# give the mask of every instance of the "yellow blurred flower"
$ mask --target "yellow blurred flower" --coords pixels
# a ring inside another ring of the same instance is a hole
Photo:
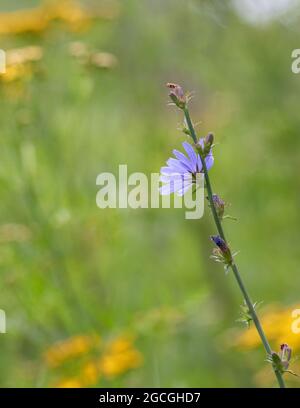
[[[83,386],[83,385],[80,380],[74,377],[75,378],[67,378],[63,379],[54,386],[57,388],[82,388]]]
[[[99,343],[100,337],[93,335],[78,335],[56,343],[47,350],[44,356],[48,367],[55,369],[61,368],[62,363],[69,361],[79,362],[75,369],[75,374],[70,377],[64,377],[53,385],[56,387],[74,388],[93,386],[99,383],[99,379],[103,377],[109,380],[123,374],[132,369],[140,367],[143,361],[143,355],[134,347],[134,336],[127,334],[123,334],[103,344]],[[75,366],[71,366],[73,375]],[[101,344],[101,350],[97,347]],[[88,354],[88,360],[85,358]]]
[[[119,14],[119,2],[116,0],[112,0],[104,2],[98,2],[101,4],[95,9],[88,9],[84,7],[78,2],[74,0],[53,0],[45,3],[44,8],[44,13],[48,15],[50,20],[60,20],[67,23],[72,28],[80,28],[84,26],[88,23],[94,18],[111,19],[116,18]]]
[[[99,367],[104,376],[108,378],[112,378],[116,376],[120,375],[127,371],[131,369],[137,368],[142,365],[143,359],[142,354],[134,348],[133,343],[133,337],[121,336],[120,337],[112,341],[108,346],[104,355],[99,361]]]
[[[29,62],[39,61],[43,56],[43,51],[42,47],[38,46],[26,46],[26,47],[11,49],[6,51],[6,63],[8,66],[12,65],[23,64]]]
[[[115,18],[118,14],[118,3],[114,2],[109,3],[98,11],[90,11],[83,7],[76,0],[47,0],[39,6],[29,9],[24,9],[11,12],[4,12],[0,13],[0,34],[19,34],[28,32],[35,33],[41,32],[47,29],[52,21],[58,20],[66,23],[71,29],[79,29],[86,26],[90,21],[91,19],[95,17],[107,19]]]
[[[83,383],[87,386],[87,385],[91,385],[96,383],[99,381],[100,373],[98,366],[95,362],[91,361],[90,361],[83,366],[81,374],[81,378]]]
[[[49,22],[53,20],[60,20],[68,24],[71,28],[75,29],[79,29],[83,27],[88,24],[92,16],[90,13],[77,2],[73,0],[59,0],[45,3],[43,7],[44,12],[48,17]]]
[[[28,77],[30,76],[32,72],[29,66],[24,65],[22,64],[23,65],[18,65],[7,67],[5,74],[1,74],[0,77],[1,81],[7,83],[12,82],[21,78]]]
[[[300,349],[300,304],[295,304],[287,307],[283,307],[278,304],[272,304],[260,314],[260,320],[267,337],[273,350],[278,351],[281,344],[286,343],[292,348],[291,370],[299,374],[300,370],[300,366],[297,360]],[[238,347],[246,350],[261,347],[261,341],[257,333],[255,326],[252,322],[250,328],[237,332],[234,330],[229,331],[223,340],[230,346]],[[261,387],[272,387],[275,383],[274,374],[270,364],[266,364],[255,374],[254,379],[255,383]],[[294,383],[299,385],[299,378],[286,374],[285,379],[289,381],[289,386],[293,386]],[[295,314],[296,309],[299,311]]]
[[[267,337],[270,342],[276,351],[281,343],[286,343],[293,348],[293,352],[300,350],[300,333],[296,333],[292,330],[292,326],[295,319],[291,313],[296,309],[300,309],[299,303],[291,306],[283,308],[279,305],[271,305],[261,316],[261,322]],[[233,342],[233,344],[239,347],[247,349],[258,347],[261,343],[261,341],[253,324],[252,324],[249,330],[245,330],[240,334],[239,334]]]
[[[88,361],[82,368],[80,372],[76,377],[64,378],[55,384],[54,387],[59,388],[79,388],[86,387],[94,385],[99,381],[100,373],[99,369],[97,365],[94,361]]]
[[[107,350],[109,354],[121,353],[129,350],[133,347],[134,337],[135,336],[127,335],[121,335],[115,339],[110,342],[107,347]]]
[[[115,377],[124,373],[131,369],[137,368],[141,365],[143,360],[141,353],[136,350],[132,349],[122,353],[114,354],[107,355],[103,356],[99,363],[100,371],[102,371],[104,375],[109,378]]]
[[[63,341],[57,342],[46,351],[44,356],[47,363],[49,367],[56,367],[58,366],[67,360],[80,356],[87,353],[94,347],[100,343],[100,337],[96,335],[77,335]]]
[[[32,63],[40,60],[43,56],[43,51],[42,47],[36,46],[27,46],[27,47],[12,49],[6,51],[6,72],[0,74],[0,79],[2,82],[9,83],[21,79],[25,77],[30,77],[33,73],[33,68]]]
[[[18,34],[26,32],[38,32],[42,31],[47,27],[48,23],[48,18],[44,11],[43,7],[38,7],[34,9],[23,10],[19,10],[11,12],[4,12],[0,13],[0,34]]]

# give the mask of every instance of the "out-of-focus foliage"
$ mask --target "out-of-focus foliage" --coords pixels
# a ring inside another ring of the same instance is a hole
[[[281,333],[270,338],[276,351],[281,341],[291,339],[290,315],[299,299],[299,207],[300,118],[298,110],[300,76],[291,72],[291,53],[299,44],[299,6],[264,24],[251,24],[242,18],[230,1],[179,0],[81,1],[44,2],[19,0],[0,0],[0,47],[7,52],[7,73],[0,77],[0,186],[1,192],[0,229],[1,307],[7,315],[7,334],[1,334],[0,386],[245,386],[266,385],[265,374],[270,372],[262,348],[249,349],[245,342],[254,333],[236,322],[242,300],[232,276],[209,259],[212,247],[208,237],[214,230],[208,211],[200,221],[184,220],[184,211],[160,209],[99,209],[96,205],[96,176],[103,171],[118,173],[118,164],[127,163],[129,172],[156,172],[185,137],[176,129],[181,116],[166,104],[165,82],[177,82],[195,93],[191,108],[200,135],[214,130],[216,138],[215,163],[211,175],[216,192],[230,204],[230,212],[238,221],[224,220],[234,250],[241,250],[236,258],[254,301],[263,301],[259,314],[271,303],[277,302],[283,321],[267,324],[269,333]],[[235,347],[238,330],[244,333],[239,348]],[[299,382],[287,379],[290,385],[299,387]]]

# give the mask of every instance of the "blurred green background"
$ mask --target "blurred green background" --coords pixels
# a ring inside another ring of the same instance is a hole
[[[118,164],[127,164],[129,172],[157,173],[175,148],[180,148],[185,137],[177,128],[182,115],[167,104],[166,82],[177,82],[196,94],[190,107],[200,135],[214,130],[216,138],[215,164],[211,171],[214,188],[231,206],[227,211],[239,221],[223,221],[233,249],[240,250],[237,260],[253,300],[264,300],[262,311],[269,304],[278,303],[284,310],[299,301],[299,207],[300,120],[299,109],[300,76],[291,72],[291,51],[300,47],[299,2],[276,17],[258,21],[241,1],[238,10],[232,1],[176,0],[126,0],[119,2],[59,2],[66,9],[51,19],[46,10],[54,4],[23,0],[0,0],[1,14],[41,6],[47,22],[39,29],[40,17],[22,29],[29,16],[0,14],[0,23],[6,21],[8,32],[0,32],[0,48],[7,50],[31,46],[42,47],[43,56],[36,61],[18,64],[9,80],[0,77],[0,186],[1,190],[0,231],[0,308],[6,312],[7,334],[0,334],[0,386],[5,387],[45,387],[67,382],[80,386],[251,387],[263,385],[257,375],[266,364],[262,348],[244,350],[231,346],[236,332],[246,330],[237,321],[242,300],[232,274],[225,275],[222,267],[208,259],[212,249],[208,236],[216,230],[207,208],[203,219],[195,221],[185,220],[183,209],[99,209],[96,205],[96,176],[104,170],[118,174]],[[92,346],[75,347],[71,339],[97,334],[102,338]],[[111,342],[124,337],[131,339],[114,353],[109,349]],[[92,56],[98,52],[103,53],[94,64]],[[83,47],[89,58],[77,55]],[[123,347],[133,349],[123,357]],[[271,373],[269,386],[275,385]],[[53,352],[59,361],[53,363]],[[276,341],[271,345],[278,350]]]

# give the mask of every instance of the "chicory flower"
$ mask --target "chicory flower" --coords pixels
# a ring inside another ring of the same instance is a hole
[[[176,158],[169,158],[167,162],[167,166],[161,168],[161,175],[160,179],[164,184],[160,189],[161,195],[168,195],[176,192],[179,196],[183,196],[192,186],[197,186],[197,174],[203,173],[202,164],[200,156],[188,142],[183,142],[183,146],[187,155],[175,149],[173,153]],[[211,149],[204,159],[208,170],[212,167],[214,160]],[[199,145],[204,147],[204,139],[199,139]]]

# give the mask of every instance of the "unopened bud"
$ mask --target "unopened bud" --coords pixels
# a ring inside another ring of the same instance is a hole
[[[224,214],[225,206],[225,201],[220,198],[217,194],[213,194],[212,198],[213,200],[214,206],[216,210],[218,217],[222,220]]]
[[[212,146],[212,145],[214,141],[214,137],[213,133],[209,133],[205,138],[204,144],[205,143],[207,145]]]
[[[172,101],[178,108],[183,109],[186,107],[187,102],[187,98],[183,91],[182,87],[177,84],[171,83],[167,83],[167,85],[166,85],[170,90],[169,96]]]
[[[204,139],[203,147],[203,151],[205,158],[209,153],[210,151],[214,141],[214,137],[213,133],[209,133]]]
[[[228,247],[226,243],[220,236],[216,235],[217,236],[211,236],[211,239],[222,252],[226,252],[228,249]]]
[[[215,243],[224,259],[224,263],[228,264],[228,265],[232,264],[232,257],[230,249],[225,241],[219,236],[211,236],[211,240]]]
[[[288,345],[289,344],[281,344],[280,349],[280,351],[279,356],[284,367],[286,369],[288,368],[289,364],[291,358],[292,350]]]

